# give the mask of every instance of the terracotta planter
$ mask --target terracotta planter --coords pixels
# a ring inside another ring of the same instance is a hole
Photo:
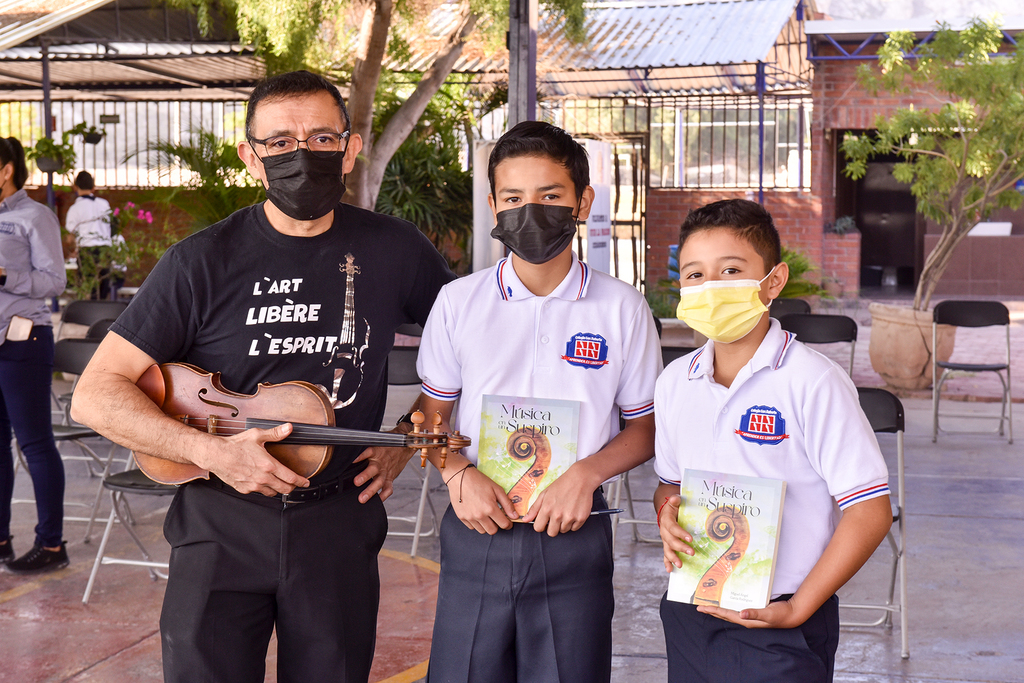
[[[931,359],[932,347],[932,315],[930,311],[916,311],[909,307],[875,303],[870,303],[869,308],[872,318],[869,354],[873,369],[889,384],[899,389],[919,390],[929,388],[932,382]],[[937,341],[937,356],[939,360],[948,360],[953,353],[955,338],[955,327],[942,325],[938,328]]]

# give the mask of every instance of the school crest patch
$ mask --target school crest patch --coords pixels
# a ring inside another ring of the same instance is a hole
[[[565,355],[560,358],[572,365],[593,369],[597,369],[609,363],[607,359],[608,349],[607,342],[602,336],[590,333],[577,333],[567,342]]]
[[[790,436],[786,433],[786,423],[780,412],[773,407],[760,405],[749,408],[741,417],[739,429],[735,429],[735,433],[748,442],[766,445],[777,445]]]

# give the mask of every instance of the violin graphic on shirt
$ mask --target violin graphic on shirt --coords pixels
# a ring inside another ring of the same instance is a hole
[[[362,367],[363,363],[362,355],[369,346],[370,328],[368,321],[364,318],[365,333],[362,345],[356,345],[356,322],[354,298],[354,276],[360,273],[360,267],[354,264],[354,255],[348,253],[344,264],[340,264],[339,269],[347,275],[343,322],[337,345],[332,349],[330,358],[324,362],[323,367],[334,367],[333,383],[329,390],[325,389],[335,409],[346,407],[354,400],[361,385],[363,377]]]

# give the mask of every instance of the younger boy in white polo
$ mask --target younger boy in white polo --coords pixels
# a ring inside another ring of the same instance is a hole
[[[457,280],[441,291],[425,327],[417,366],[424,383],[420,407],[428,414],[439,410],[447,426],[456,398],[460,400],[456,429],[476,439],[480,432],[482,400],[485,394],[575,401],[580,406],[576,461],[535,500],[520,523],[505,490],[475,468],[478,444],[449,457],[441,473],[452,499],[441,526],[441,571],[428,681],[498,683],[557,681],[595,683],[611,679],[612,564],[609,515],[590,515],[607,507],[600,488],[604,481],[649,459],[653,453],[653,392],[661,364],[654,319],[643,297],[633,288],[578,261],[571,248],[577,221],[587,217],[593,196],[585,151],[567,133],[544,122],[523,122],[500,138],[490,157],[491,204],[497,225],[493,234],[513,251],[495,267]],[[620,433],[619,412],[627,419]]]
[[[787,482],[772,599],[767,608],[736,611],[662,600],[661,608],[669,661],[669,681],[717,683],[754,682],[816,683],[831,681],[838,638],[838,602],[834,594],[868,559],[891,525],[887,470],[868,422],[860,408],[856,388],[841,368],[796,340],[768,316],[766,304],[779,295],[789,275],[771,217],[758,203],[727,199],[690,212],[680,231],[681,318],[712,339],[704,347],[672,363],[658,379],[655,401],[657,418],[656,470],[662,482],[654,495],[667,570],[682,563],[676,552],[692,555],[691,536],[678,525],[679,488],[684,468],[783,480]]]

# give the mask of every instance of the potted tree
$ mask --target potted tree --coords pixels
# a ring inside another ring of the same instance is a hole
[[[864,65],[857,76],[874,92],[884,90],[899,96],[914,90],[934,93],[937,108],[900,107],[889,119],[879,117],[875,134],[847,135],[841,146],[847,159],[846,174],[855,179],[865,176],[868,159],[877,154],[896,154],[902,160],[894,166],[893,177],[910,185],[919,212],[943,228],[938,243],[926,259],[911,308],[871,303],[873,325],[869,352],[873,367],[891,385],[905,389],[924,389],[931,383],[931,298],[956,249],[973,226],[1000,207],[1019,207],[1024,197],[1013,188],[1024,175],[1024,52],[996,56],[1003,36],[996,22],[975,19],[961,32],[942,25],[932,40],[917,47],[917,59],[905,59],[913,48],[913,33],[893,31],[878,53],[881,74]],[[936,357],[947,360],[953,350],[954,328],[940,331]]]

